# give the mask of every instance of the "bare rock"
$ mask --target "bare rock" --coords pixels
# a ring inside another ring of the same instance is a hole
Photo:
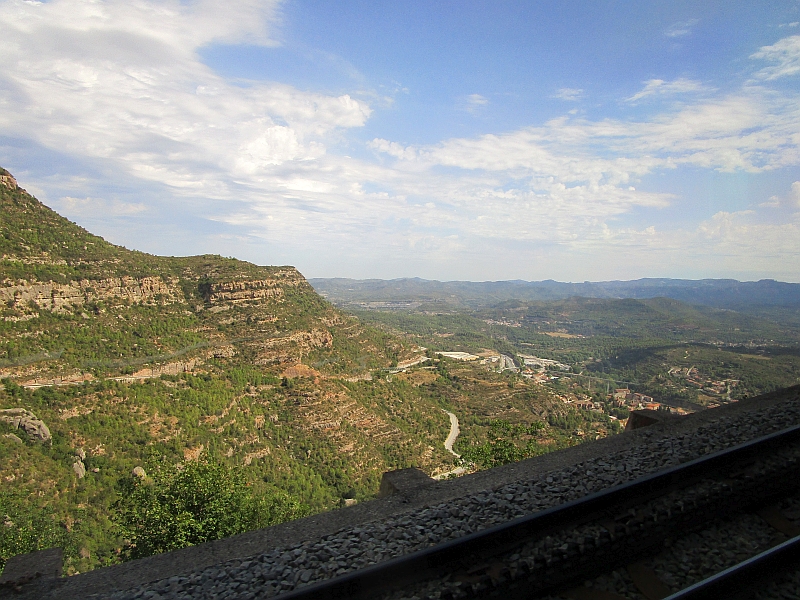
[[[75,450],[75,456],[79,458],[81,461],[86,459],[86,451],[82,448],[80,448]]]
[[[24,430],[29,436],[42,442],[51,442],[51,434],[49,429],[43,421],[39,419],[31,412],[21,408],[13,408],[11,409],[0,409],[0,422],[6,422],[15,428]]]
[[[80,480],[86,475],[86,469],[84,463],[78,459],[73,465],[73,469]]]
[[[132,475],[136,477],[138,477],[142,479],[146,478],[146,474],[145,470],[140,466],[136,466],[132,471]]]

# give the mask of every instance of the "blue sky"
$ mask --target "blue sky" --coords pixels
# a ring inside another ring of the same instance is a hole
[[[115,243],[159,254],[219,253],[263,264],[294,264],[308,277],[422,277],[446,280],[551,279],[572,281],[666,277],[800,280],[800,2],[445,2],[176,1],[0,0],[0,164],[13,172],[23,186],[55,210]]]

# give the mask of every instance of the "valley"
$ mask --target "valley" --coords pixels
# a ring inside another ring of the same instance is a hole
[[[141,479],[167,468],[178,472],[202,463],[240,473],[249,494],[271,502],[266,525],[375,498],[383,472],[413,466],[436,478],[452,477],[622,432],[629,409],[649,405],[691,412],[800,382],[800,324],[789,288],[780,304],[722,308],[663,298],[512,298],[464,286],[457,302],[411,294],[400,286],[372,297],[360,287],[358,299],[333,294],[328,301],[292,266],[262,266],[219,256],[159,257],[115,246],[63,218],[18,187],[8,172],[2,171],[0,194],[0,410],[0,484],[0,505],[7,524],[0,537],[0,559],[50,543],[65,547],[68,575],[121,561],[130,554],[130,542],[119,527],[120,499]]]
[[[36,201],[5,172],[0,197],[0,410],[27,410],[51,435],[45,441],[20,428],[19,420],[0,421],[0,506],[9,522],[0,539],[0,559],[52,543],[66,547],[66,573],[77,573],[123,560],[128,543],[117,521],[118,503],[132,483],[152,473],[205,461],[241,472],[253,494],[281,506],[264,525],[373,498],[385,471],[414,466],[434,476],[466,470],[444,444],[452,427],[446,411],[458,416],[461,432],[454,446],[484,441],[489,421],[501,418],[537,422],[552,415],[541,438],[541,451],[578,443],[583,439],[571,429],[573,409],[560,405],[551,392],[505,375],[463,366],[443,357],[429,358],[420,344],[334,307],[318,295],[298,271],[290,266],[264,267],[220,256],[160,257],[121,248],[93,235]],[[610,430],[602,418],[597,435]],[[397,372],[398,365],[410,366],[406,372]],[[593,415],[583,427],[592,429]]]

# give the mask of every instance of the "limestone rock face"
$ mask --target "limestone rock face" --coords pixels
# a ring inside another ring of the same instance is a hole
[[[178,290],[176,281],[165,281],[160,277],[145,277],[137,279],[132,277],[120,277],[97,281],[89,280],[74,281],[67,284],[52,282],[30,283],[26,281],[19,281],[14,285],[0,288],[0,302],[12,308],[32,302],[40,309],[62,312],[94,301],[115,298],[123,299],[133,302],[156,303],[171,303],[184,301],[183,294]]]
[[[12,175],[8,174],[0,174],[0,185],[3,185],[13,190],[17,189],[18,185],[17,181],[15,179]]]
[[[0,409],[0,421],[8,423],[15,428],[24,430],[29,436],[42,442],[51,442],[51,434],[46,424],[31,412],[21,408],[13,408],[11,409]]]
[[[80,480],[85,476],[86,472],[85,465],[81,460],[77,460],[73,465],[73,469]]]

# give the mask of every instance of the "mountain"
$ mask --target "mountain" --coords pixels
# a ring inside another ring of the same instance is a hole
[[[309,281],[318,292],[335,304],[343,306],[360,305],[367,308],[371,302],[377,306],[401,308],[411,305],[429,304],[470,308],[486,308],[507,300],[546,301],[565,299],[570,297],[634,299],[665,297],[691,304],[737,310],[762,310],[774,307],[800,310],[800,284],[765,280],[754,282],[742,282],[726,279],[687,280],[650,278],[627,281],[564,283],[551,280],[532,282],[516,280],[512,281],[480,282],[454,281],[442,282],[415,278],[387,280],[359,280],[339,278],[329,279],[316,278]]]
[[[343,499],[373,497],[383,471],[415,465],[429,472],[449,469],[453,458],[442,446],[450,425],[437,400],[413,385],[374,376],[390,365],[419,356],[420,349],[341,312],[319,296],[294,267],[261,266],[221,256],[160,257],[115,246],[58,215],[19,187],[9,172],[0,169],[0,379],[0,492],[22,493],[52,507],[60,520],[78,536],[78,548],[70,557],[70,570],[83,570],[114,561],[122,541],[116,538],[109,517],[119,479],[156,456],[175,464],[205,456],[214,461],[243,467],[257,489],[281,489],[314,511],[337,507]],[[32,427],[18,429],[21,414]]]

